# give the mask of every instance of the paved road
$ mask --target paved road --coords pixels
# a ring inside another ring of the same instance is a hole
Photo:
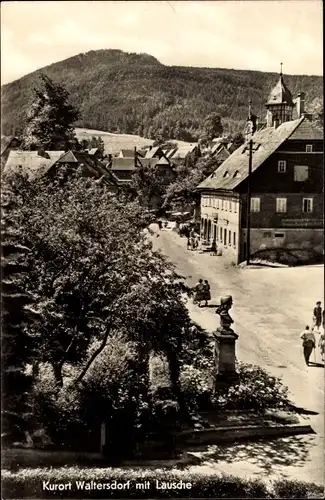
[[[293,400],[297,405],[319,412],[319,415],[311,418],[312,425],[318,437],[311,440],[311,447],[308,459],[313,472],[311,476],[319,482],[323,480],[323,469],[324,455],[323,450],[324,422],[324,369],[320,366],[306,366],[303,359],[300,335],[306,324],[311,323],[314,304],[318,300],[323,301],[323,266],[310,266],[298,268],[249,268],[243,269],[227,264],[223,257],[216,257],[203,253],[186,250],[186,239],[180,237],[173,231],[165,229],[152,238],[154,249],[159,249],[168,256],[182,275],[187,276],[188,285],[194,285],[200,277],[209,280],[212,298],[211,303],[218,304],[221,295],[229,294],[233,296],[234,304],[231,315],[235,321],[234,330],[240,335],[237,344],[237,356],[242,361],[260,365],[276,376],[280,376],[289,388]],[[192,318],[210,333],[220,324],[213,308],[199,308],[189,301],[188,306]],[[318,349],[316,355],[316,362],[322,364]]]

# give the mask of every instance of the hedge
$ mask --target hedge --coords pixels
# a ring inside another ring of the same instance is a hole
[[[323,498],[324,491],[322,487],[314,484],[285,480],[265,483],[259,480],[249,480],[227,475],[217,475],[204,476],[200,474],[194,474],[188,470],[169,470],[165,469],[145,470],[101,468],[74,468],[42,469],[23,469],[16,472],[5,470],[2,474],[2,488],[3,498],[8,499],[35,498],[107,498],[242,498]],[[164,489],[164,482],[177,484],[176,488]],[[91,489],[84,488],[86,483],[90,485]],[[84,487],[77,488],[85,481]],[[190,489],[188,483],[192,484]],[[148,487],[144,487],[147,483]]]

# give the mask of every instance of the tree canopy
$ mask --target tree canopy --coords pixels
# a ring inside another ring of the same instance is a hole
[[[69,93],[63,86],[54,83],[47,75],[40,74],[40,88],[34,90],[33,100],[27,114],[27,122],[22,137],[22,145],[24,149],[37,149],[42,148],[46,150],[57,150],[66,149],[69,145],[70,141],[74,138],[74,129],[73,125],[80,117],[79,111],[69,103]]]

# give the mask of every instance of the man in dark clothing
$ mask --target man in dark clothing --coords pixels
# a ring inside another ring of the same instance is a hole
[[[322,323],[322,312],[321,303],[319,300],[316,304],[316,306],[313,311],[314,326],[316,327],[319,332],[320,327]]]
[[[315,338],[313,331],[310,331],[308,324],[305,329],[302,333],[300,338],[303,340],[303,345],[302,343],[305,361],[307,366],[309,366],[309,359],[312,351],[315,347],[316,343]]]

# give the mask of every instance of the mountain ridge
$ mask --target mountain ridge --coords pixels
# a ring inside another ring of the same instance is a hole
[[[221,115],[225,130],[230,133],[241,130],[247,115],[248,100],[252,99],[252,111],[261,116],[265,111],[264,104],[279,75],[260,71],[219,68],[209,68],[178,66],[166,66],[149,54],[128,53],[118,49],[100,49],[78,54],[35,71],[1,87],[2,97],[2,128],[5,135],[20,132],[25,122],[26,112],[32,98],[32,89],[37,85],[38,75],[45,73],[57,83],[64,85],[70,93],[72,103],[80,109],[82,116],[75,126],[112,132],[136,134],[153,138],[158,135],[166,137],[192,141],[198,138],[202,121],[210,113],[217,112]],[[293,95],[301,91],[306,92],[306,104],[310,106],[315,98],[321,98],[323,94],[323,77],[310,75],[284,75],[286,83]]]

